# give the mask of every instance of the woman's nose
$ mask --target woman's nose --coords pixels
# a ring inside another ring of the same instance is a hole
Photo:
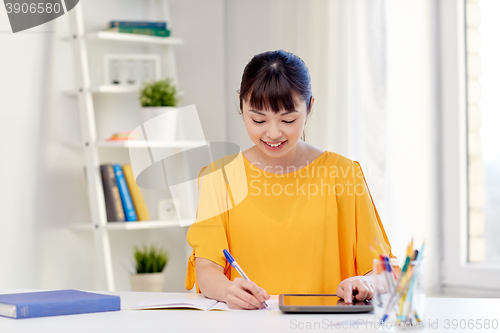
[[[278,141],[280,138],[281,140],[282,132],[278,125],[274,124],[270,124],[267,130],[266,134],[271,141]]]

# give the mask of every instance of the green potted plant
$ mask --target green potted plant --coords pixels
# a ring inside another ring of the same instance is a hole
[[[148,133],[148,140],[174,140],[176,135],[177,121],[177,112],[169,112],[177,109],[180,98],[179,91],[174,83],[172,78],[166,78],[163,80],[148,82],[144,83],[140,91],[139,99],[142,107],[141,111],[142,115],[142,122],[145,123],[151,119],[156,118],[154,126],[155,129],[152,134]]]
[[[154,245],[149,246],[143,245],[142,248],[135,246],[133,255],[135,260],[135,273],[130,276],[131,283],[133,291],[140,291],[161,292],[163,288],[164,278],[163,271],[167,264],[169,259],[168,252]]]

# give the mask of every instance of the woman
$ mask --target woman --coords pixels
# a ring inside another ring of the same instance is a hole
[[[381,241],[381,248],[392,256],[390,245],[368,190],[359,164],[338,154],[315,147],[302,140],[304,126],[314,103],[308,71],[303,61],[293,54],[281,50],[267,52],[254,56],[244,69],[239,95],[240,109],[248,135],[255,145],[237,156],[220,160],[200,172],[199,182],[200,194],[197,219],[188,232],[188,242],[194,248],[188,264],[186,287],[190,290],[196,282],[197,291],[208,297],[226,302],[230,308],[247,309],[261,308],[270,294],[293,293],[335,293],[349,304],[354,298],[361,300],[373,298],[372,257],[369,247],[377,239]],[[245,280],[225,261],[222,249],[228,249],[252,281]],[[209,180],[217,170],[222,171],[220,180]],[[216,212],[207,213],[216,206]]]

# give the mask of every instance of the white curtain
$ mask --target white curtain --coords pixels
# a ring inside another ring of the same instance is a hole
[[[361,163],[372,194],[379,210],[385,210],[385,199],[384,192],[386,169],[385,139],[386,129],[386,57],[385,0],[273,0],[271,7],[271,24],[270,49],[282,49],[292,52],[302,58],[310,70],[313,94],[316,100],[312,115],[308,120],[306,130],[306,141],[318,147],[339,153]]]
[[[306,127],[306,141],[318,147],[339,153],[361,163],[372,195],[380,214],[395,254],[402,256],[411,237],[418,245],[426,238],[426,272],[427,292],[439,293],[440,226],[438,215],[439,197],[439,162],[437,145],[440,136],[437,132],[439,96],[437,70],[437,30],[435,1],[428,0],[272,0],[271,11],[270,49],[283,49],[294,53],[304,60],[310,71],[316,104]]]

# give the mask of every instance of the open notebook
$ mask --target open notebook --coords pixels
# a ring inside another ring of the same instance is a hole
[[[238,311],[238,310],[229,308],[226,303],[206,298],[162,298],[164,299],[156,298],[150,298],[141,302],[130,308],[134,310],[159,309],[194,309],[208,311],[216,310],[223,311]],[[269,300],[265,303],[270,307],[262,310],[279,310],[278,301],[276,300]]]

